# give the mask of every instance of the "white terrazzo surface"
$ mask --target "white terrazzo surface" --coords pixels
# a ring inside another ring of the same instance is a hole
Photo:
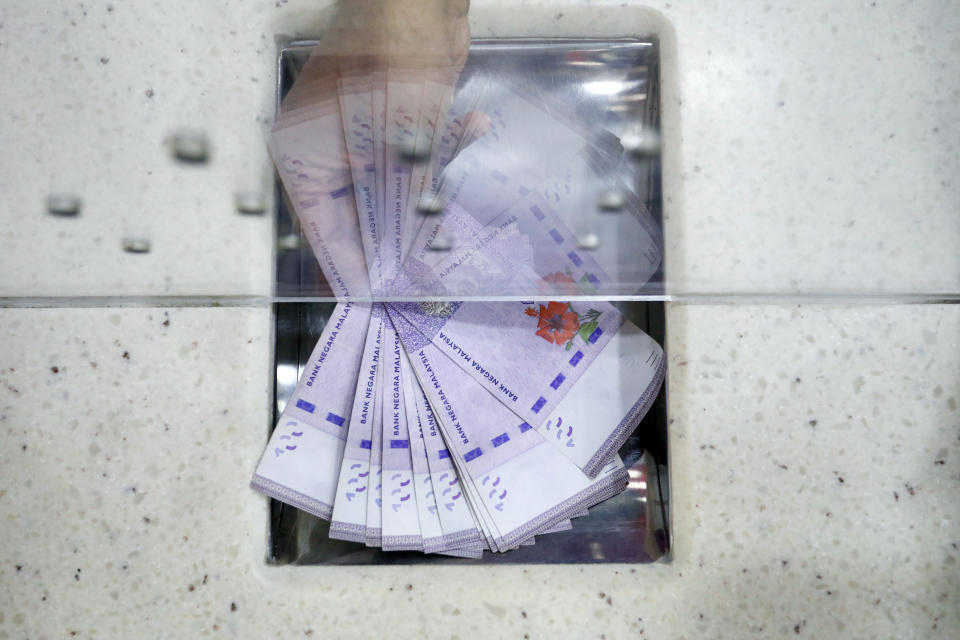
[[[535,3],[474,1],[470,14],[474,36],[546,35],[593,36],[659,34],[663,43],[663,104],[668,275],[674,292],[953,293],[960,285],[960,116],[960,12],[951,0],[852,2],[649,2],[650,8],[618,2]],[[271,232],[268,216],[240,216],[234,210],[235,191],[270,188],[270,170],[263,143],[274,100],[276,37],[321,34],[326,4],[310,0],[193,2],[189,0],[97,2],[9,0],[0,7],[0,122],[4,143],[0,148],[0,221],[0,295],[270,294]],[[198,127],[209,134],[214,154],[208,167],[173,164],[163,142],[180,127]],[[44,201],[51,192],[72,192],[84,200],[81,217],[65,220],[44,214]],[[122,254],[119,243],[127,235],[150,238],[153,250],[147,255]]]
[[[266,500],[246,487],[265,440],[269,400],[268,313],[238,309],[7,310],[0,313],[0,536],[0,638],[127,637],[320,637],[555,638],[844,637],[955,638],[960,631],[960,551],[960,441],[960,306],[847,307],[675,306],[668,310],[675,559],[670,564],[501,567],[266,567]]]
[[[265,566],[266,501],[246,487],[265,440],[270,396],[268,310],[237,308],[0,310],[0,604],[0,639],[79,637],[574,637],[639,638],[848,637],[960,637],[960,507],[956,498],[960,481],[960,306],[689,306],[669,308],[670,398],[675,554],[673,563],[648,566],[454,568],[274,568]],[[633,35],[654,30],[663,37],[668,266],[674,292],[953,293],[960,291],[960,54],[960,14],[954,2],[650,2],[650,7],[474,2],[474,35]],[[10,2],[0,5],[0,191],[0,296],[191,294],[270,294],[270,218],[234,214],[233,192],[270,186],[262,133],[271,109],[275,35],[315,35],[324,18],[314,2]],[[163,144],[174,128],[199,125],[211,136],[214,157],[207,168],[174,165]],[[44,199],[54,189],[83,197],[82,216],[68,221],[44,214]],[[152,253],[132,257],[118,248],[124,235],[149,236]]]

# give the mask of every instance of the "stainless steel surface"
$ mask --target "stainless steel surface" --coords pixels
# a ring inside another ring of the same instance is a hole
[[[600,247],[601,242],[599,236],[593,233],[587,233],[579,236],[577,241],[579,249],[588,250],[595,250]]]
[[[204,163],[208,160],[210,151],[208,139],[204,133],[200,131],[189,129],[184,129],[175,132],[172,136],[170,144],[173,155],[178,160],[185,163]]]
[[[123,239],[122,244],[123,250],[129,253],[142,254],[147,253],[151,250],[151,245],[148,239],[140,237],[128,237]]]
[[[615,191],[607,191],[599,196],[597,206],[601,211],[614,212],[620,211],[625,207],[626,203],[625,195],[621,192],[613,190]]]
[[[443,208],[443,203],[439,196],[431,194],[427,194],[421,198],[418,204],[418,212],[425,216],[436,215],[442,212]]]
[[[235,196],[235,205],[238,212],[243,214],[254,215],[265,213],[266,208],[266,200],[264,194],[259,191],[240,191]]]
[[[81,207],[81,202],[78,197],[68,194],[51,194],[47,199],[47,208],[49,213],[58,216],[67,217],[71,217],[79,215]]]

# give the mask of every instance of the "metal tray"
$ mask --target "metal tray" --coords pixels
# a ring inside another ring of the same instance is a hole
[[[666,384],[649,412],[619,452],[631,474],[627,491],[591,509],[589,516],[574,520],[572,530],[538,537],[535,544],[503,554],[486,552],[480,561],[410,552],[385,552],[358,544],[332,540],[327,535],[328,523],[277,501],[271,501],[267,561],[272,564],[455,564],[649,562],[669,557],[670,546]],[[570,40],[512,39],[473,41],[467,65],[495,63],[504,74],[520,74],[546,92],[574,91],[579,98],[577,109],[600,120],[603,126],[619,136],[638,123],[655,130],[659,126],[658,83],[658,47],[655,39]],[[278,185],[276,286],[275,323],[275,401],[272,428],[293,391],[296,382],[333,309],[326,284]],[[662,216],[659,155],[626,160],[619,170],[628,176],[631,187],[643,197],[657,224]],[[617,302],[634,323],[665,346],[665,318],[663,302]],[[315,41],[298,41],[280,46],[278,62],[278,102],[292,84]],[[614,97],[581,89],[589,83],[629,77],[634,93]],[[656,274],[645,293],[657,292],[663,272]]]

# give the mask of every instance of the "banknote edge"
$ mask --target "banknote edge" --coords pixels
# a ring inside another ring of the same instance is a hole
[[[461,531],[446,534],[442,537],[445,550],[469,547],[482,547],[482,539],[480,533],[475,529],[465,529]]]
[[[338,521],[331,521],[329,532],[329,537],[335,539],[359,543],[365,542],[365,534],[366,526]]]
[[[433,554],[445,550],[443,542],[443,536],[442,535],[422,539],[423,545],[423,552],[426,554]]]
[[[438,554],[451,557],[478,560],[483,557],[483,549],[479,547],[468,547],[464,548],[457,548],[449,549],[437,552]]]
[[[572,529],[572,524],[571,520],[567,519],[568,520],[563,520],[544,530],[535,535],[547,535],[553,533],[568,531]]]
[[[333,506],[294,490],[258,474],[255,474],[250,484],[252,488],[272,498],[328,521],[332,517]]]
[[[378,527],[374,528],[367,527],[365,530],[364,544],[369,547],[381,547],[382,529]]]
[[[662,357],[654,377],[641,396],[616,428],[587,462],[581,470],[589,477],[594,479],[613,455],[623,444],[636,427],[635,421],[644,416],[649,410],[656,399],[663,382],[665,374],[665,359]]]
[[[496,545],[502,549],[507,549],[515,546],[531,536],[535,535],[547,525],[563,519],[567,519],[569,515],[599,503],[619,493],[625,488],[629,478],[626,468],[621,467],[618,471],[603,479],[596,484],[590,486],[564,501],[496,540]]]
[[[382,537],[380,546],[385,551],[423,551],[423,544],[421,536],[417,535],[387,535]]]

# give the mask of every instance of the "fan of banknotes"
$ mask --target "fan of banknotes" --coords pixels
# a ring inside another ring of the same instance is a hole
[[[286,102],[269,137],[270,150],[287,195],[333,294],[339,300],[276,426],[254,476],[251,486],[271,497],[330,521],[329,536],[390,550],[412,550],[472,558],[533,543],[535,536],[567,529],[591,507],[625,490],[628,474],[616,452],[654,402],[664,376],[662,347],[623,317],[602,295],[647,280],[660,264],[659,238],[639,199],[624,187],[627,201],[617,216],[584,216],[583,203],[596,197],[586,186],[615,175],[622,151],[618,138],[585,120],[573,106],[500,77],[495,69],[469,65],[462,73],[390,68],[356,73],[345,71]]]

